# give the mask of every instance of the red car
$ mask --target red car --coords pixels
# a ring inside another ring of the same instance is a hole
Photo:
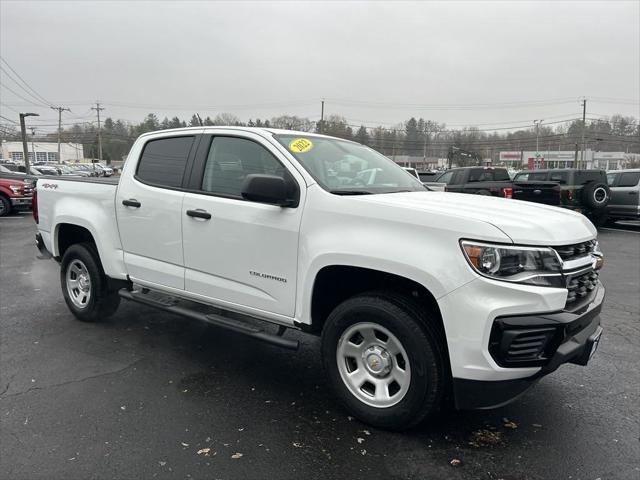
[[[22,209],[30,209],[32,205],[33,185],[31,181],[24,181],[20,179],[0,177],[0,217],[5,216],[15,210]]]

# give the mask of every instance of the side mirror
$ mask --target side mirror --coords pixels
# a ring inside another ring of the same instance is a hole
[[[293,189],[291,185],[286,182],[285,179],[279,176],[263,174],[248,174],[245,178],[241,191],[242,196],[244,199],[256,202],[278,205],[284,207],[294,207],[298,205],[297,195],[291,193]]]

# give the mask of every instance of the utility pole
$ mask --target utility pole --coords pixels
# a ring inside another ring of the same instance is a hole
[[[540,167],[539,156],[539,130],[540,124],[544,121],[541,119],[539,120],[534,120],[534,124],[536,128],[536,158],[534,165],[534,169]],[[538,165],[535,164],[536,162]]]
[[[323,129],[324,125],[323,126],[324,118],[324,103],[325,103],[324,99],[322,100],[321,101],[321,115],[320,124],[319,133],[323,133]]]
[[[26,132],[25,121],[25,117],[32,116],[40,116],[36,113],[19,113],[21,132],[23,147],[23,151],[25,167],[25,173],[28,174],[30,173],[30,166],[28,156],[28,150]]]
[[[99,160],[102,160],[102,143],[101,130],[100,115],[100,111],[104,110],[104,107],[101,107],[99,101],[96,101],[96,107],[91,107],[92,110],[96,110],[97,114],[98,128],[98,147],[99,151],[98,154]],[[107,165],[110,165],[110,160],[107,160]]]
[[[61,116],[63,111],[67,111],[71,112],[70,108],[60,107],[62,106],[55,107],[51,106],[50,108],[58,111],[59,120],[58,123],[57,147],[57,154],[58,158],[57,159],[58,163],[61,163],[61,134],[62,130],[61,121]]]
[[[586,118],[586,101],[587,103],[586,96],[583,100],[583,106],[582,129],[582,150],[581,155],[580,168],[585,168],[585,140]]]
[[[36,155],[35,151],[34,140],[36,128],[34,127],[30,127],[31,132],[32,136],[31,142],[32,150],[32,157],[35,163],[36,159]]]

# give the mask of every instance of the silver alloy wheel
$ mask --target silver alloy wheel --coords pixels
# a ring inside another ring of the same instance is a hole
[[[411,376],[409,359],[405,350],[398,338],[385,328],[375,323],[364,322],[355,324],[348,328],[339,339],[336,353],[338,369],[342,380],[353,395],[367,405],[378,408],[386,408],[395,405],[404,398],[409,388]]]
[[[81,260],[75,259],[70,262],[66,272],[66,283],[68,294],[74,306],[80,309],[86,308],[91,297],[91,279],[88,271],[84,263]]]

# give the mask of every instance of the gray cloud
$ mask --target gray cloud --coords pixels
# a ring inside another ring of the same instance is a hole
[[[148,111],[162,115],[188,117],[196,110],[203,116],[229,111],[244,119],[288,113],[318,118],[320,98],[327,98],[326,112],[342,114],[356,123],[394,123],[415,115],[455,125],[493,123],[556,117],[579,112],[579,97],[586,94],[590,113],[605,114],[620,113],[638,116],[638,104],[613,103],[605,98],[638,99],[640,87],[640,7],[638,2],[321,2],[6,2],[1,3],[0,49],[3,57],[42,95],[53,102],[70,105],[74,113],[66,118],[90,116],[89,103],[98,98],[107,103],[105,115],[139,121]],[[2,102],[24,111],[24,102],[3,88]],[[43,122],[55,117],[54,111],[30,107],[41,112]],[[565,99],[536,106],[527,101]],[[3,107],[3,115],[13,117],[17,114]],[[16,89],[3,75],[6,86]],[[447,105],[428,109],[424,105]]]

